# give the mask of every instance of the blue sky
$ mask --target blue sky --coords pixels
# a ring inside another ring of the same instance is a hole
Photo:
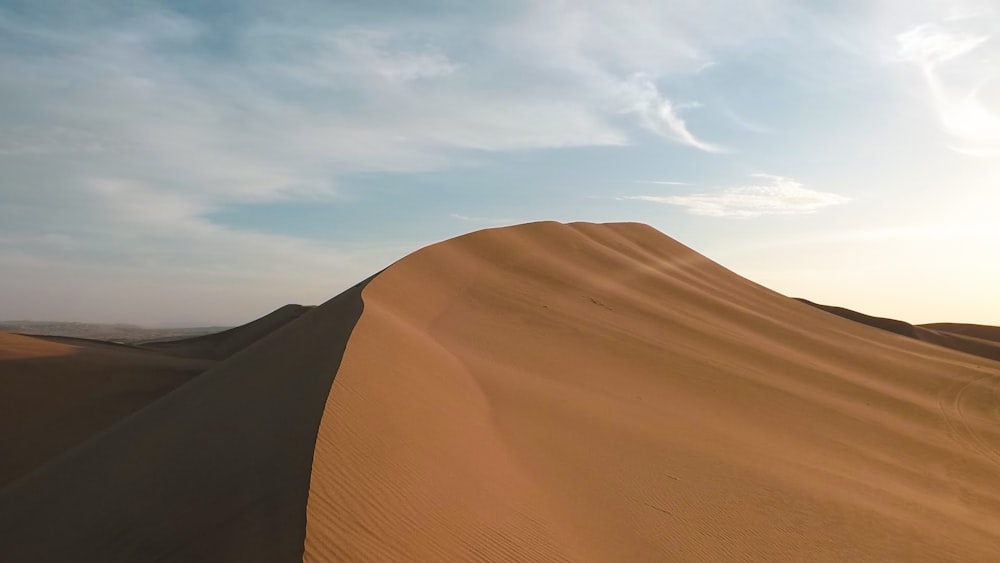
[[[245,322],[287,302],[319,303],[414,249],[470,230],[538,219],[645,222],[759,283],[784,293],[916,322],[943,320],[1000,324],[1000,6],[996,1],[831,1],[485,2],[77,2],[0,2],[0,318],[138,322],[153,324]]]

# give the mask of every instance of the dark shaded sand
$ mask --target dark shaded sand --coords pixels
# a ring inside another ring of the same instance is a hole
[[[220,332],[197,337],[141,344],[145,348],[161,351],[183,357],[217,360],[224,360],[292,321],[311,311],[315,307],[290,304],[281,307],[267,315],[244,325]]]
[[[211,362],[171,357],[137,348],[82,339],[26,336],[0,332],[0,397],[4,401],[0,413],[0,486],[10,482],[66,450],[166,394],[211,366]]]
[[[975,325],[952,323],[940,323],[921,325],[912,325],[903,321],[866,315],[846,308],[818,304],[804,299],[797,300],[822,310],[853,321],[908,337],[974,355],[1000,361],[1000,328],[982,325]]]
[[[349,335],[362,310],[361,283],[293,323],[289,323],[82,445],[0,491],[0,561],[48,562],[227,561],[254,562],[298,561],[302,553],[310,467],[319,417]]]
[[[1000,342],[1000,327],[994,326],[963,323],[932,323],[919,326],[937,331],[950,333],[996,342]]]
[[[5,452],[0,461],[0,487],[157,399],[214,365],[216,360],[226,359],[314,308],[298,305],[286,305],[261,318],[241,326],[214,334],[184,339],[135,345],[119,344],[82,338],[51,336],[30,336],[0,332],[0,397],[8,398],[10,404],[0,410],[0,451]]]

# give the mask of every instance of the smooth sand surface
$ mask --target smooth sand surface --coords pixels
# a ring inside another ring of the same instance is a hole
[[[128,345],[81,338],[50,336],[30,336],[0,332],[0,396],[10,400],[0,410],[0,486],[10,482],[165,395],[222,360],[230,357],[315,308],[298,305],[286,305],[250,323],[217,333],[197,337],[137,345]]]
[[[168,393],[210,367],[210,362],[169,357],[132,347],[79,339],[29,336],[0,332],[0,397],[4,401],[0,413],[0,487],[10,482]]]
[[[223,360],[248,347],[257,341],[311,311],[314,307],[290,304],[281,307],[266,315],[249,323],[220,332],[197,337],[141,344],[143,348],[160,351],[183,357],[217,360]]]
[[[818,304],[804,299],[797,300],[822,310],[853,321],[911,338],[989,359],[1000,361],[1000,328],[991,326],[950,323],[942,323],[922,325],[912,325],[903,321],[871,316],[841,307]]]
[[[919,326],[941,332],[948,332],[994,342],[1000,342],[1000,327],[994,326],[963,323],[932,323]]]
[[[316,444],[307,518],[305,561],[687,561],[996,561],[1000,555],[1000,436],[997,407],[1000,364],[838,318],[748,282],[646,226],[541,223],[475,233],[421,250],[381,272],[363,291],[365,310],[353,333],[328,400]]]

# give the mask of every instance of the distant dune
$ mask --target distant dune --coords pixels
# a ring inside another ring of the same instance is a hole
[[[152,328],[126,324],[113,324],[41,321],[22,321],[0,321],[0,331],[39,336],[54,336],[82,338],[132,344],[155,340],[187,338],[219,332],[230,327],[208,327]]]
[[[536,223],[473,233],[420,250],[308,313],[260,323],[240,351],[227,355],[214,345],[201,348],[224,360],[0,490],[1,561],[746,561],[994,561],[1000,544],[1000,429],[996,405],[1000,363],[844,319],[753,284],[645,225]],[[0,369],[28,357],[64,357],[59,342],[1,341]]]
[[[982,357],[1000,361],[1000,327],[953,323],[938,323],[922,325],[912,325],[903,321],[866,315],[849,309],[819,304],[803,299],[798,300],[825,311],[860,323],[904,336]]]
[[[0,397],[17,398],[0,411],[0,451],[5,452],[0,467],[0,485],[5,484],[161,397],[212,366],[215,360],[225,359],[311,309],[298,305],[287,305],[263,317],[245,325],[213,334],[191,338],[132,345],[61,336],[31,336],[0,332]],[[93,333],[103,331],[115,334],[152,334],[132,325],[87,325],[79,323],[33,323],[37,330],[43,324],[58,332],[60,325],[79,328],[62,332]]]
[[[173,390],[207,368],[208,362],[167,357],[137,348],[80,339],[46,339],[0,332],[0,394],[5,404],[0,412],[0,487]]]
[[[1000,343],[1000,327],[973,324],[951,323],[933,323],[919,326],[941,332],[946,332]]]
[[[219,360],[227,358],[310,311],[313,307],[291,304],[284,306],[261,318],[244,325],[220,332],[192,338],[144,343],[143,347],[186,357]]]

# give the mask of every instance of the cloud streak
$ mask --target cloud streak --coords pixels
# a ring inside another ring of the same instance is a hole
[[[679,109],[668,99],[662,95],[650,76],[638,74],[629,79],[623,86],[623,96],[628,104],[628,110],[636,114],[645,128],[668,139],[706,152],[715,153],[730,152],[724,147],[701,140],[692,133],[684,119],[680,116]]]
[[[762,174],[755,174],[751,176],[762,181],[757,183],[726,188],[718,192],[670,196],[646,195],[628,196],[623,199],[653,202],[681,207],[691,214],[700,216],[749,218],[767,215],[788,215],[813,213],[827,207],[847,203],[850,199],[841,195],[809,189],[794,180],[778,176]]]
[[[899,57],[921,69],[933,106],[945,131],[954,140],[950,147],[958,153],[979,157],[1000,156],[1000,106],[990,106],[986,100],[996,100],[1000,94],[1000,82],[996,68],[1000,52],[991,36],[955,29],[965,21],[960,18],[950,22],[950,27],[939,24],[923,24],[896,36]]]

